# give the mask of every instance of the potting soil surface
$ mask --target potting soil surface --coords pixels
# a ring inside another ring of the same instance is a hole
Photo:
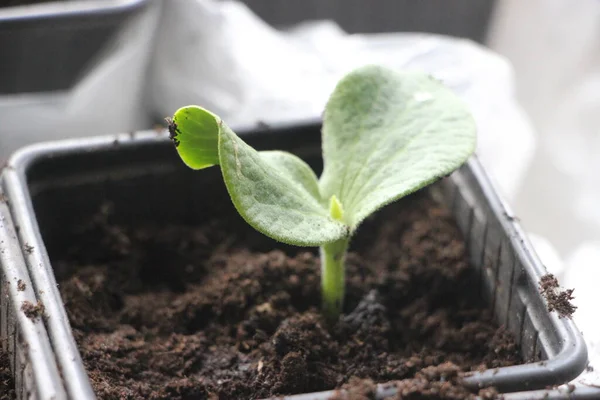
[[[480,284],[467,261],[464,244],[450,214],[422,191],[379,211],[362,225],[351,245],[347,261],[347,290],[344,314],[334,326],[328,326],[320,317],[320,262],[315,249],[284,246],[257,233],[238,216],[227,198],[214,197],[215,205],[207,209],[208,220],[196,226],[145,224],[130,226],[116,224],[111,207],[105,207],[74,233],[72,245],[51,255],[56,270],[61,271],[60,288],[80,351],[97,395],[100,399],[252,399],[357,386],[357,393],[364,389],[364,382],[398,381],[407,398],[460,399],[475,397],[459,383],[463,372],[514,365],[522,361],[512,335],[495,324],[486,304],[479,296]],[[480,393],[493,399],[493,389]]]

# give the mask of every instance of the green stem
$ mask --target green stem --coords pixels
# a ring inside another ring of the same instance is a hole
[[[335,321],[342,312],[345,292],[345,264],[346,254],[349,243],[349,237],[334,242],[326,244],[320,247],[321,259],[321,274],[322,304],[323,312],[326,318],[331,321]]]

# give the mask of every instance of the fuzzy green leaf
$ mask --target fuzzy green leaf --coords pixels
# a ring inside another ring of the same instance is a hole
[[[291,179],[295,182],[300,185],[310,194],[316,199],[320,201],[321,197],[319,192],[318,179],[313,170],[303,161],[291,153],[280,151],[261,151],[259,153],[262,159],[273,165],[273,168],[285,173]]]
[[[351,72],[338,83],[326,106],[323,127],[324,170],[319,182],[321,194],[325,199],[335,195],[344,207],[344,221],[353,231],[367,217],[380,208],[435,181],[452,172],[465,162],[476,147],[476,129],[474,121],[467,107],[453,92],[438,81],[426,74],[415,72],[401,72],[377,66],[366,66]]]
[[[317,177],[307,164],[292,154],[276,151],[258,152],[248,145],[239,137],[217,116],[197,106],[189,106],[178,109],[169,125],[172,138],[176,144],[179,155],[188,166],[198,169],[217,164],[220,165],[226,186],[234,205],[241,216],[254,228],[265,235],[285,243],[301,246],[318,246],[324,243],[335,241],[348,235],[348,227],[330,217],[327,204],[320,199]]]

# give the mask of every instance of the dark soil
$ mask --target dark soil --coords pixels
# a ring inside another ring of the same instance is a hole
[[[461,368],[449,362],[440,365],[427,367],[416,373],[414,378],[406,379],[384,385],[388,389],[393,387],[397,390],[397,394],[391,397],[386,397],[385,400],[417,400],[438,399],[459,400],[471,398],[475,398],[474,394],[461,384]],[[328,400],[376,400],[376,384],[370,379],[360,379],[353,377]],[[494,388],[485,388],[478,391],[479,400],[499,399],[499,394]]]
[[[571,318],[577,307],[572,304],[571,302],[574,298],[572,294],[574,289],[561,290],[557,278],[551,274],[546,274],[540,280],[540,292],[545,298],[548,305],[548,309],[550,312],[555,311],[562,317]]]
[[[312,249],[285,247],[266,238],[247,226],[228,203],[225,216],[206,210],[211,219],[200,226],[162,225],[122,226],[114,223],[110,209],[105,208],[86,226],[74,233],[77,243],[53,257],[56,270],[61,272],[60,288],[80,351],[99,399],[255,399],[269,396],[335,389],[350,383],[349,388],[366,379],[379,383],[400,380],[398,388],[415,398],[440,399],[465,399],[474,395],[459,384],[462,372],[507,366],[522,362],[510,333],[495,325],[488,309],[479,297],[479,283],[468,264],[461,236],[448,213],[422,192],[387,207],[363,225],[351,246],[347,267],[347,297],[344,316],[333,326],[326,325],[319,315],[319,258]]]
[[[369,400],[376,399],[377,387],[375,382],[371,379],[362,379],[355,377],[351,377],[348,382],[339,389],[335,391],[334,395],[327,400]]]
[[[13,378],[10,369],[10,365],[8,355],[0,349],[0,400],[16,400],[16,395],[15,388]]]
[[[29,319],[34,320],[39,319],[37,318],[42,318],[44,314],[45,308],[42,302],[38,300],[38,301],[35,305],[29,301],[24,301],[22,304],[21,309]]]
[[[25,291],[26,287],[26,285],[20,278],[17,283],[17,290],[20,291]]]

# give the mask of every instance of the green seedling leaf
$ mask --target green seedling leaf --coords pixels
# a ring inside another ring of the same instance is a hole
[[[185,164],[194,169],[201,169],[216,165],[220,166],[225,184],[236,209],[249,224],[267,236],[292,245],[320,247],[321,253],[323,310],[328,317],[335,318],[341,311],[344,294],[345,258],[352,235],[363,220],[380,208],[449,174],[465,162],[475,149],[476,141],[475,123],[465,104],[450,90],[429,75],[416,72],[401,72],[377,66],[368,66],[354,70],[339,82],[326,105],[322,132],[324,171],[319,180],[307,164],[294,155],[279,151],[256,151],[235,134],[218,116],[197,106],[188,106],[177,110],[169,124],[169,130],[178,152]]]
[[[339,82],[327,104],[324,116],[323,135],[324,170],[320,180],[321,193],[326,198],[335,195],[344,207],[345,221],[352,231],[368,216],[380,208],[435,181],[457,169],[474,151],[476,143],[476,130],[474,121],[467,107],[452,91],[430,76],[416,72],[398,72],[375,66],[367,66],[351,72]]]
[[[258,152],[248,145],[239,137],[218,117],[208,111],[196,106],[180,108],[169,122],[170,134],[183,161],[192,169],[200,169],[216,165],[220,165],[226,187],[237,210],[248,223],[263,234],[282,242],[302,246],[316,246],[339,239],[348,235],[348,230],[346,226],[330,217],[326,205],[321,199],[316,175],[306,163],[292,154],[278,151],[270,151]]]
[[[197,170],[202,169],[219,164],[218,142],[220,127],[220,118],[208,111],[196,106],[180,108],[175,114],[173,119],[168,119],[170,136],[174,143],[180,156],[186,165],[191,168]]]

